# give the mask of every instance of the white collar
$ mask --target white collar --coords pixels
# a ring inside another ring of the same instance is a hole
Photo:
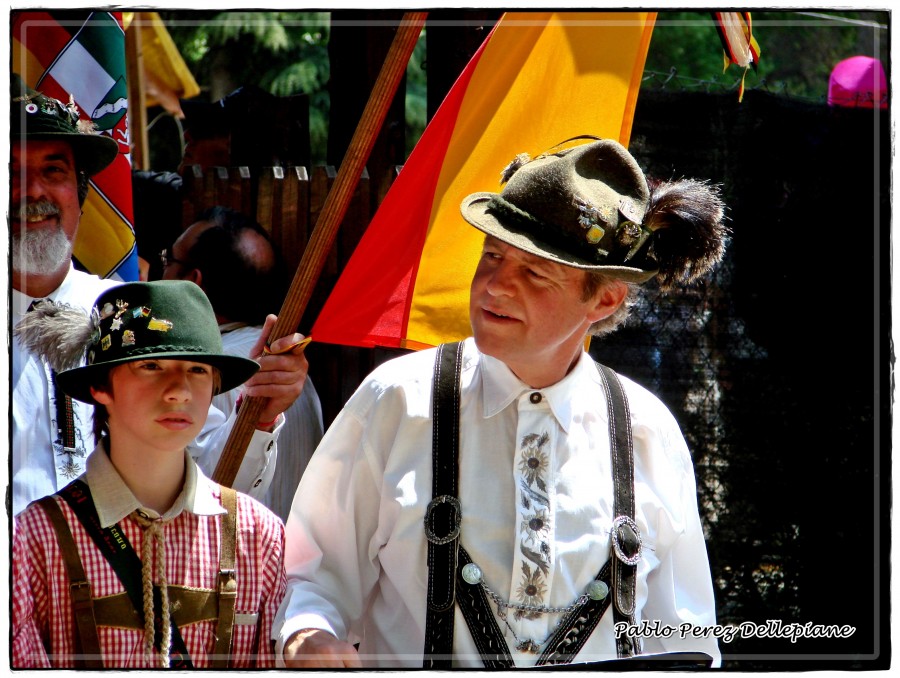
[[[520,397],[523,393],[540,392],[559,424],[567,432],[571,429],[573,417],[573,405],[579,397],[584,399],[585,393],[578,388],[584,384],[584,379],[598,381],[596,366],[588,354],[584,350],[573,368],[562,380],[548,387],[536,389],[530,387],[519,379],[502,361],[482,353],[480,363],[483,385],[485,418],[494,416]]]
[[[66,288],[72,276],[74,269],[74,265],[70,262],[68,271],[62,283],[54,290],[49,294],[42,297],[32,297],[14,288],[12,290],[12,300],[11,309],[14,319],[14,324],[24,316],[32,302],[36,299],[50,299],[55,301],[63,292]]]
[[[84,477],[91,489],[92,495],[102,527],[108,527],[117,523],[136,510],[141,509],[152,518],[160,517],[155,511],[142,506],[122,479],[110,460],[103,439],[88,458],[86,471]],[[205,476],[185,450],[185,481],[181,491],[174,503],[161,517],[168,520],[175,518],[184,510],[197,515],[216,515],[226,513],[226,511],[212,493],[213,482]]]

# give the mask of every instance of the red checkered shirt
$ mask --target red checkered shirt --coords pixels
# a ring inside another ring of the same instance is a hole
[[[13,616],[12,667],[74,667],[74,625],[68,577],[54,531],[45,511],[33,504],[15,519],[13,547]],[[230,664],[232,668],[274,667],[274,658],[271,637],[272,621],[286,589],[283,558],[284,528],[282,522],[260,503],[239,492],[237,506],[237,550],[235,566],[238,589]],[[206,479],[187,456],[189,468],[183,493],[176,502],[178,514],[164,523],[167,584],[216,590],[219,565],[220,486]],[[124,592],[123,585],[65,501],[56,497],[71,530],[95,599]],[[145,668],[159,666],[144,651],[143,630],[97,626],[105,668]],[[201,621],[179,628],[194,667],[208,667],[215,642],[215,621]],[[129,515],[117,522],[139,556],[145,530]],[[101,466],[114,468],[99,448],[90,458],[86,477],[102,517],[103,494],[92,482],[91,460],[96,457]],[[105,468],[102,490],[108,490],[109,472]],[[126,493],[133,497],[113,470]]]

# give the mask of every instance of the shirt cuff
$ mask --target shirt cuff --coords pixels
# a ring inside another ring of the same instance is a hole
[[[291,636],[300,631],[308,629],[319,629],[338,637],[330,624],[320,615],[309,613],[304,613],[284,620],[279,629],[273,634],[275,659],[277,668],[286,668],[283,655],[284,647]]]

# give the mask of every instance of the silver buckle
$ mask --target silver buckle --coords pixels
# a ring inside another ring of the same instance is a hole
[[[428,504],[424,518],[425,534],[428,541],[437,545],[442,545],[450,542],[458,538],[460,532],[461,520],[461,505],[459,501],[456,497],[449,495],[442,495],[435,498]],[[433,510],[442,504],[448,504],[453,508],[455,515],[454,525],[450,532],[445,537],[438,537],[434,532],[431,525],[431,517]]]
[[[613,520],[613,526],[611,530],[611,538],[613,549],[617,558],[626,565],[634,566],[641,560],[643,546],[639,528],[635,521],[631,518],[627,516],[619,516]],[[632,533],[637,542],[637,549],[630,555],[626,552],[633,550],[633,543],[622,543],[622,536],[619,531],[626,526]]]

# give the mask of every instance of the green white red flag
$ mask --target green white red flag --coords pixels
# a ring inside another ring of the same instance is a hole
[[[72,95],[83,119],[90,117],[100,133],[111,137],[118,143],[120,151],[114,163],[90,179],[92,188],[88,195],[74,248],[74,257],[85,269],[102,277],[112,277],[126,281],[139,279],[138,264],[133,227],[130,150],[127,122],[127,92],[124,31],[120,12],[81,11],[60,12],[12,11],[12,67],[31,88],[67,103]]]

